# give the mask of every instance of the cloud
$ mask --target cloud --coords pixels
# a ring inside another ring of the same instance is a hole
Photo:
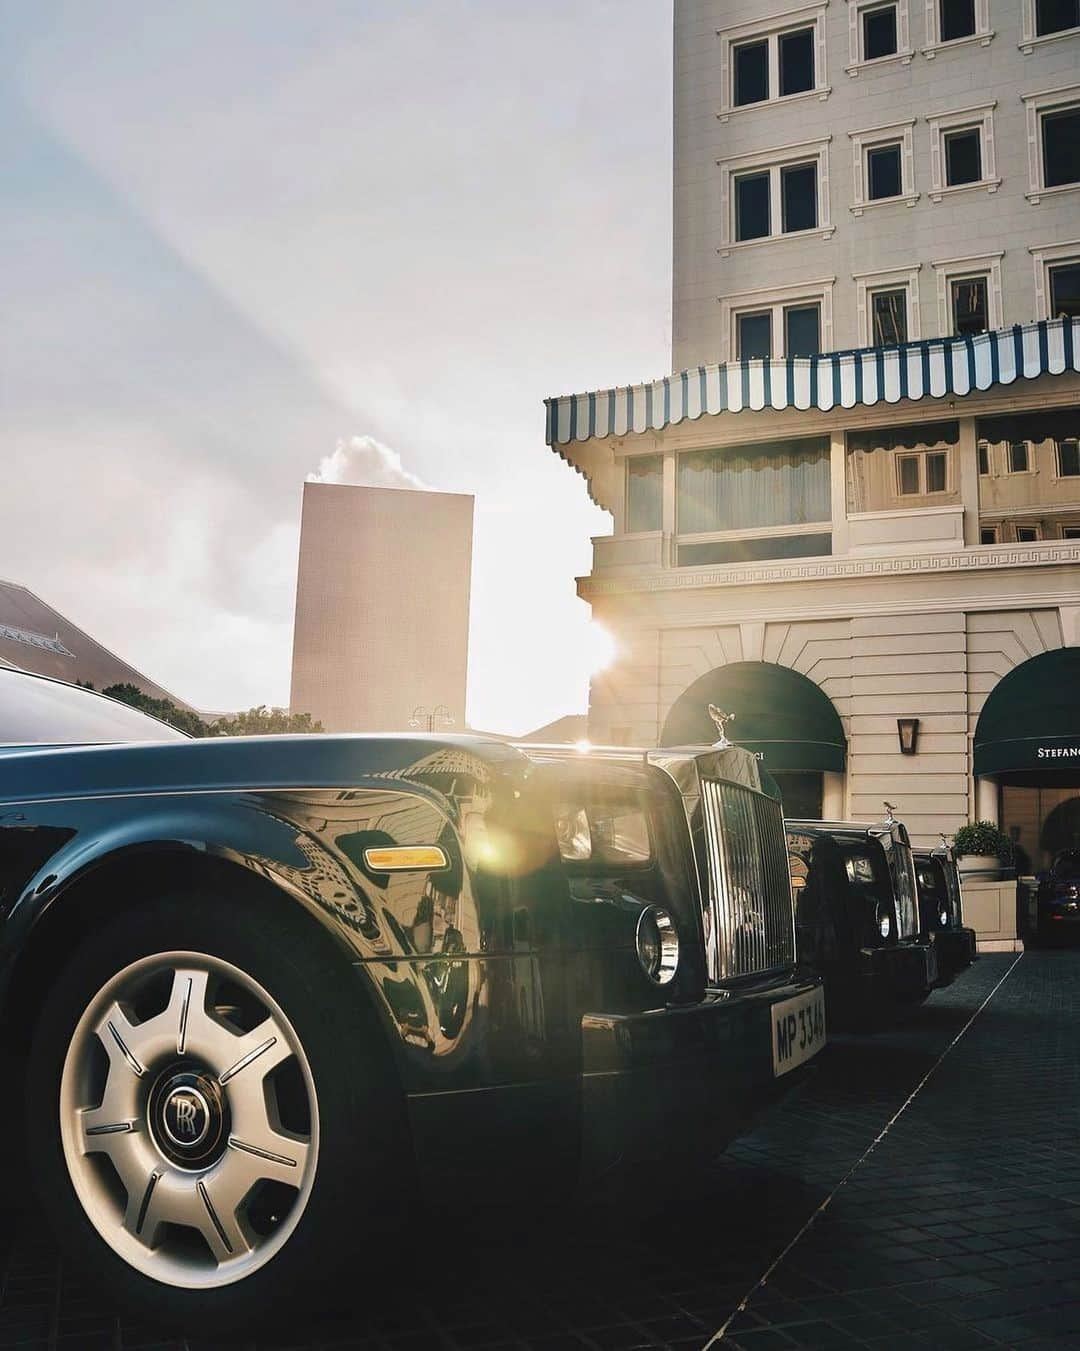
[[[334,453],[322,458],[317,471],[306,476],[309,482],[344,484],[360,486],[425,489],[429,486],[405,468],[398,453],[368,434],[338,440]]]

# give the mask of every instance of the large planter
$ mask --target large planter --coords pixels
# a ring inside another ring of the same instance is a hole
[[[989,878],[998,876],[1002,869],[1002,863],[996,855],[964,855],[957,860],[957,865],[961,874],[968,876]]]

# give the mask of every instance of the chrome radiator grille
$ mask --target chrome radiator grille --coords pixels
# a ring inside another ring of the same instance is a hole
[[[706,779],[701,785],[708,868],[711,915],[706,917],[711,949],[709,956],[710,976],[722,979],[764,971],[790,963],[794,957],[794,923],[786,839],[780,805],[770,798],[739,785]]]
[[[892,849],[893,880],[897,911],[897,923],[899,936],[904,938],[916,936],[920,928],[913,855],[909,845],[901,841],[894,841]]]

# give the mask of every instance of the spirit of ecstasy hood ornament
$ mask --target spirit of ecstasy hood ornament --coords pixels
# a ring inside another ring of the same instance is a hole
[[[893,804],[885,800],[883,804],[887,813],[886,824],[891,824],[895,823],[895,818],[894,813],[896,809],[894,804]]]
[[[731,744],[726,735],[726,723],[735,721],[736,716],[733,712],[729,713],[723,712],[710,702],[707,709],[709,717],[714,723],[718,732],[718,739],[714,744],[716,748],[727,749]]]

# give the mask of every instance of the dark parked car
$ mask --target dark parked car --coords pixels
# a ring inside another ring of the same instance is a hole
[[[926,998],[939,979],[935,946],[920,936],[913,860],[907,830],[891,816],[877,825],[790,819],[786,823],[800,958],[823,976],[832,1020],[859,1021]]]
[[[1036,938],[1042,941],[1080,937],[1080,849],[1067,849],[1057,854],[1048,872],[1041,878],[1037,895]]]
[[[760,786],[754,757],[728,746],[658,752],[522,750],[492,739],[400,736],[189,739],[125,706],[73,687],[0,669],[0,1028],[15,1059],[3,1101],[24,1102],[33,1176],[46,1212],[79,1261],[126,1301],[203,1329],[248,1323],[307,1290],[407,1216],[414,1193],[474,1197],[563,1188],[659,1153],[665,1168],[647,1173],[652,1188],[696,1145],[716,1149],[793,1080],[826,1039],[821,982],[798,972],[782,815]]]
[[[931,850],[917,850],[913,852],[919,904],[921,936],[933,944],[937,954],[939,988],[948,985],[975,960],[977,953],[975,930],[964,926],[960,875],[952,850],[943,837],[941,844]]]

